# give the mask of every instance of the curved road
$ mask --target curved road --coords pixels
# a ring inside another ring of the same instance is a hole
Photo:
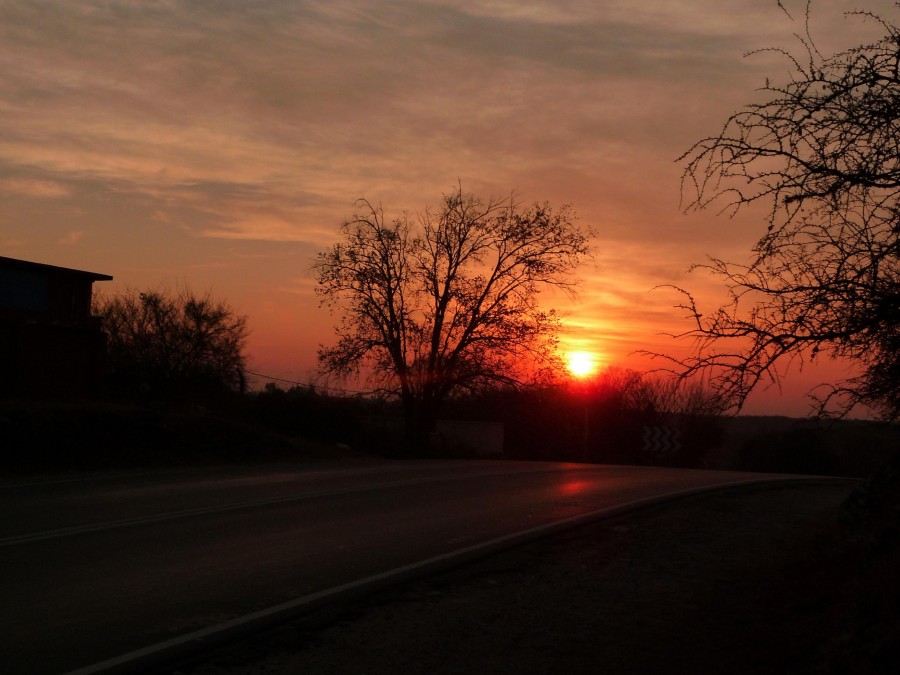
[[[334,469],[228,470],[165,472],[0,485],[0,659],[4,673],[59,673],[75,669],[303,596],[513,533],[622,503],[697,487],[759,479],[760,474],[548,463],[461,461],[457,462],[389,462]]]

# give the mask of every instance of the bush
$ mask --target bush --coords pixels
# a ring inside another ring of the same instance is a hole
[[[172,296],[160,291],[140,292],[129,289],[125,294],[99,299],[94,312],[101,317],[108,344],[108,381],[113,394],[133,398],[154,399],[210,397],[233,391],[243,392],[245,387],[244,371],[246,359],[243,352],[248,331],[245,316],[237,315],[227,303],[212,298],[209,294],[198,296],[189,291],[182,291]]]
[[[822,430],[810,428],[795,428],[775,434],[767,434],[748,439],[741,448],[736,462],[738,470],[818,475],[841,475],[839,464]]]

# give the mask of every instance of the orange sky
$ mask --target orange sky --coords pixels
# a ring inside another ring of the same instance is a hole
[[[620,367],[647,367],[632,351],[646,348],[671,351],[685,348],[660,335],[685,329],[671,292],[651,289],[665,283],[687,286],[711,307],[722,288],[686,268],[710,254],[740,261],[763,229],[759,212],[734,217],[679,212],[679,154],[702,136],[716,132],[728,114],[753,98],[756,87],[788,73],[784,62],[769,54],[743,58],[746,51],[765,46],[794,47],[802,22],[791,22],[772,0],[527,1],[523,0],[276,0],[203,2],[198,0],[24,1],[0,4],[0,255],[112,274],[103,290],[184,285],[226,298],[250,319],[250,369],[304,383],[315,375],[315,346],[331,339],[331,319],[312,296],[311,262],[316,252],[334,242],[337,226],[360,196],[384,205],[386,211],[421,211],[460,181],[467,192],[570,204],[597,234],[595,258],[583,271],[578,299],[547,298],[567,316],[564,349],[593,351]],[[853,2],[815,1],[812,29],[826,52],[878,34],[874,26],[840,16]],[[823,374],[807,373],[752,399],[748,412],[806,413],[802,393]],[[783,3],[800,19],[804,1]]]

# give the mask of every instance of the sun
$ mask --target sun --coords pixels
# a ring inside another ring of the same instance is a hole
[[[597,365],[595,355],[587,352],[572,352],[567,355],[567,366],[569,371],[577,378],[583,378],[593,373],[596,369]]]

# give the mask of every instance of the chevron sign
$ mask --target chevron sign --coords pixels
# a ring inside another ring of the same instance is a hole
[[[657,456],[670,456],[678,453],[681,449],[681,429],[673,427],[661,426],[643,426],[642,431],[643,449],[645,453]]]

